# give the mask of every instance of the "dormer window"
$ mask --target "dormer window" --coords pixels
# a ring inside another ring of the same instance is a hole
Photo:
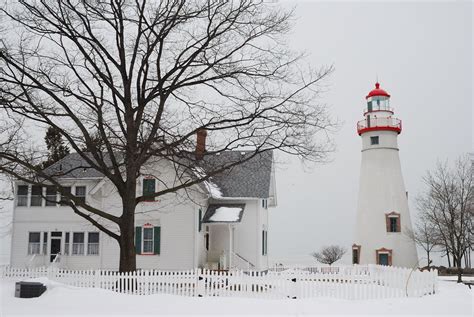
[[[386,226],[387,232],[394,233],[401,232],[400,219],[400,214],[396,212],[392,212],[388,214],[386,214]]]
[[[86,201],[86,187],[84,186],[76,186],[75,188],[75,192],[76,200],[77,198],[80,202],[85,203]]]

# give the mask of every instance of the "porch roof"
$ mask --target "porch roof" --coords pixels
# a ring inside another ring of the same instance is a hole
[[[238,223],[241,221],[245,207],[245,204],[210,204],[208,207],[206,212],[203,218],[202,223]]]

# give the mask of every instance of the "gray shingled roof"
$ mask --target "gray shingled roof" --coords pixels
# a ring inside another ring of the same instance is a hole
[[[212,177],[211,181],[219,187],[224,197],[267,198],[269,197],[273,156],[271,152],[264,152],[257,155],[248,161],[244,163],[235,166],[230,169]],[[216,166],[220,166],[241,160],[247,155],[251,155],[252,152],[246,151],[227,151],[219,154],[220,155],[205,156],[201,165],[205,170],[211,171]]]
[[[273,156],[271,152],[265,152],[257,155],[248,161],[232,168],[212,177],[210,181],[220,188],[223,197],[244,198],[268,198],[269,194]],[[92,178],[103,177],[102,173],[90,167],[88,163],[77,153],[72,153],[44,170],[47,174],[61,178]],[[245,158],[246,155],[252,155],[251,151],[226,151],[216,155],[207,155],[199,162],[199,166],[203,168],[207,173],[218,167],[236,162]]]
[[[102,173],[96,170],[89,165],[80,154],[76,153],[71,153],[65,157],[57,162],[48,167],[44,170],[48,175],[57,177],[58,178],[94,178],[103,177]],[[91,155],[88,156],[92,157]]]

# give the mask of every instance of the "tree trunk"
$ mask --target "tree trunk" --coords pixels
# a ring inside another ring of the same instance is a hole
[[[428,269],[429,271],[430,268],[430,261],[431,263],[430,258],[430,251],[427,251],[427,257],[428,265],[427,263]]]
[[[446,254],[448,262],[448,268],[451,267],[450,255],[448,250],[446,250]]]
[[[122,197],[123,207],[123,213],[121,217],[120,231],[121,231],[119,246],[120,244],[120,261],[119,268],[120,272],[136,271],[136,256],[134,236],[135,227],[136,187],[136,183],[134,179],[133,181],[127,181],[125,197]]]
[[[119,244],[120,248],[120,256],[119,271],[122,272],[136,271],[136,258],[134,242],[134,230],[132,226],[132,230],[121,228],[121,235]],[[130,230],[132,232],[126,232]]]
[[[457,260],[456,264],[457,266],[457,283],[462,283],[462,262],[461,257],[458,257]]]

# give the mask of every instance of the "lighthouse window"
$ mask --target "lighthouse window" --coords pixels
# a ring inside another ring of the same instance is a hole
[[[398,227],[398,219],[395,217],[391,217],[389,218],[390,222],[390,232],[399,232]]]
[[[379,143],[379,136],[372,136],[371,138],[370,136],[371,144],[372,145],[378,145]]]

